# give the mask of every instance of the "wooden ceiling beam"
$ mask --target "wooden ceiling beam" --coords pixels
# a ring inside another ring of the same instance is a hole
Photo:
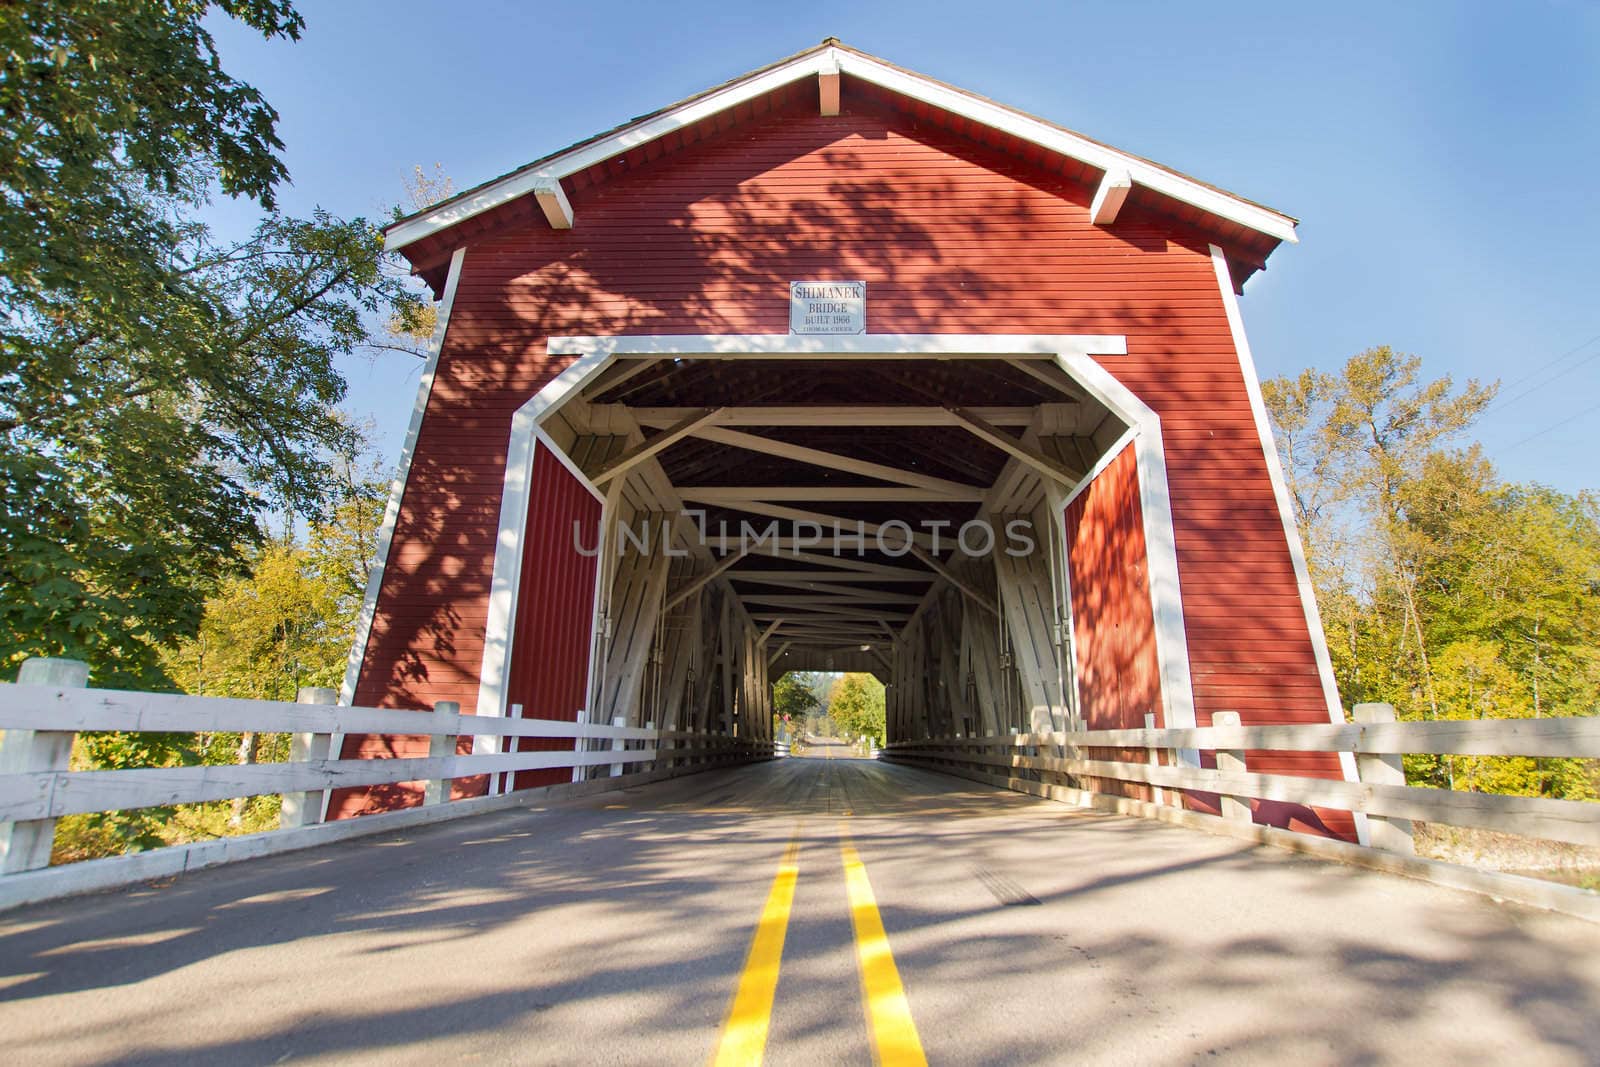
[[[815,594],[744,592],[739,594],[746,602],[798,607],[836,605],[853,606],[864,602],[878,604],[901,603],[915,604],[920,602],[921,596],[899,593],[889,593],[868,589],[853,589],[843,593],[829,593]]]
[[[770,557],[809,563],[862,574],[893,576],[925,581],[935,577],[926,571],[915,568],[881,563],[845,555],[834,555],[805,551],[807,547],[821,547],[815,540],[806,545],[807,539],[798,539],[792,537],[779,539],[791,542],[800,541],[798,545],[767,548],[767,545],[752,547],[748,554],[754,559]],[[851,544],[851,538],[843,538],[844,543]]]
[[[824,468],[830,470],[838,470],[908,486],[960,495],[972,491],[973,486],[894,466],[863,460],[829,451],[726,428],[726,423],[721,420],[714,426],[703,426],[693,434],[696,438]]]
[[[888,523],[880,524],[862,519],[850,519],[826,513],[762,502],[745,502],[729,506],[739,511],[797,523],[808,523],[828,532],[836,528],[841,531],[841,542],[853,538],[858,528],[871,538],[874,546],[879,533],[888,527]],[[907,543],[932,548],[934,536],[911,529],[909,539],[903,530],[890,531],[887,547],[898,548]]]
[[[737,570],[728,574],[729,580],[788,586],[816,587],[838,583],[871,582],[924,583],[935,579],[935,575],[924,572],[913,572],[905,574],[877,574],[832,570],[789,571],[785,570]]]
[[[825,486],[791,486],[679,486],[680,496],[686,500],[704,503],[731,505],[749,501],[846,502],[981,502],[986,494],[986,487],[969,487],[958,490],[934,489],[921,487]]]
[[[963,425],[950,408],[933,406],[893,405],[790,405],[730,406],[722,408],[718,426],[804,427],[809,428],[831,426],[858,427],[951,426]],[[1023,427],[1032,423],[1033,406],[975,406],[965,410],[994,425]],[[688,407],[640,407],[631,409],[636,420],[642,426],[657,428],[670,427],[704,409]]]

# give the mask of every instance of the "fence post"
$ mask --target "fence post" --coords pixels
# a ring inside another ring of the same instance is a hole
[[[1165,805],[1165,792],[1162,786],[1152,784],[1152,795],[1154,803],[1158,805]],[[1159,750],[1154,746],[1150,746],[1148,750],[1148,764],[1153,767],[1160,766]],[[1146,731],[1152,731],[1156,729],[1156,719],[1153,712],[1148,712],[1143,715],[1144,727]]]
[[[1216,749],[1216,767],[1220,774],[1243,774],[1247,772],[1245,753],[1242,749],[1220,749]],[[1224,793],[1220,795],[1220,809],[1223,817],[1231,820],[1251,822],[1251,809],[1247,798]],[[1240,714],[1236,712],[1215,712],[1212,717],[1212,726],[1219,728],[1237,728],[1241,726]]]
[[[575,765],[571,770],[571,781],[578,782],[585,780],[587,768],[581,765]],[[573,742],[573,749],[575,753],[582,753],[590,750],[590,744],[588,740],[583,738],[576,738]],[[589,722],[590,717],[588,709],[579,709],[576,713],[576,723],[581,725]]]
[[[75,731],[56,731],[8,730],[0,735],[0,774],[17,774],[68,770]],[[42,819],[0,824],[0,874],[10,874],[47,867],[50,862],[56,819]],[[24,661],[18,673],[18,684],[62,688],[85,688],[88,680],[88,665],[73,659],[36,657]]]
[[[449,758],[455,756],[460,729],[460,703],[452,701],[439,701],[434,704],[435,728],[436,732],[430,733],[429,758]],[[432,805],[449,802],[450,789],[453,778],[448,776],[429,780],[425,788],[424,805]]]
[[[279,826],[286,829],[311,825],[321,821],[324,790],[287,792],[282,795]],[[299,732],[291,736],[289,760],[292,764],[327,760],[330,754],[331,733]],[[327,706],[337,704],[337,690],[325,687],[300,687],[297,692],[296,703]]]
[[[614,738],[611,743],[611,750],[615,752],[625,750],[626,742],[621,738]],[[624,769],[624,764],[611,764],[610,769],[610,777],[622,776]],[[615,716],[612,721],[613,727],[625,727],[627,723],[626,716]]]
[[[1408,820],[1368,814],[1368,839],[1370,847],[1410,855],[1415,855],[1412,823]],[[1404,786],[1406,782],[1401,756],[1397,754],[1374,754],[1356,753],[1356,761],[1359,779],[1363,784]],[[1355,721],[1362,725],[1393,723],[1397,718],[1395,707],[1386,703],[1366,703],[1355,705],[1351,712]]]

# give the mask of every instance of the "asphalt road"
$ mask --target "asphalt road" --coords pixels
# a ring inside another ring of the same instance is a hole
[[[727,1046],[730,1020],[766,1027],[766,1061],[773,1064],[869,1063],[877,1040],[913,1039],[932,1063],[1457,1063],[1580,1064],[1600,1060],[1600,926],[1188,830],[1090,813],[921,771],[857,759],[791,759],[201,872],[173,884],[61,902],[0,915],[0,1060],[8,1064],[105,1063],[447,1062],[705,1064]],[[770,950],[779,929],[783,940],[768,1014],[753,938]]]

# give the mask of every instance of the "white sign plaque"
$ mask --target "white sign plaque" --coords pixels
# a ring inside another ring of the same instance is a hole
[[[791,281],[790,334],[865,334],[866,283],[862,281]]]

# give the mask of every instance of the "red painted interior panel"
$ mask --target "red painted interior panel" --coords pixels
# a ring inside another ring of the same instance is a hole
[[[507,709],[520,704],[524,717],[573,721],[585,705],[598,556],[584,557],[578,546],[596,546],[602,505],[542,441],[534,456],[529,508],[507,686]],[[516,773],[514,789],[571,781],[571,770],[552,769]],[[518,741],[518,751],[572,749],[572,741],[525,738]]]
[[[1158,727],[1166,725],[1161,699],[1160,675],[1135,448],[1126,446],[1065,509],[1064,523],[1081,714],[1087,729],[1143,728],[1145,714],[1154,713]],[[1089,759],[1143,760],[1144,750],[1094,749],[1089,749]],[[1098,788],[1149,800],[1144,786],[1100,780]]]

